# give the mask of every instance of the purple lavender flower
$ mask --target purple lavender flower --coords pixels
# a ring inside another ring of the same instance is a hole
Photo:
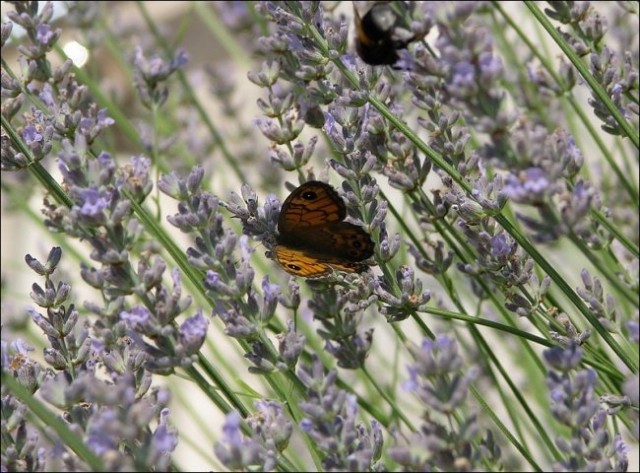
[[[114,427],[117,423],[117,417],[114,409],[103,409],[93,416],[87,430],[87,437],[86,441],[89,448],[100,457],[117,449],[118,439],[113,431]]]
[[[495,236],[491,239],[491,254],[495,259],[506,261],[507,258],[513,253],[514,245],[509,243],[505,234],[502,233]]]
[[[266,448],[271,451],[269,456],[275,456],[286,449],[293,431],[293,426],[290,420],[285,416],[281,405],[273,401],[260,400],[255,402],[256,412],[247,419],[247,423],[252,429],[254,436],[257,436]]]
[[[308,388],[307,400],[298,404],[305,416],[299,426],[312,438],[318,448],[324,455],[322,461],[324,469],[333,470],[363,471],[372,468],[376,469],[385,467],[379,462],[383,440],[378,423],[374,424],[370,430],[356,422],[358,407],[355,397],[336,387],[337,372],[331,371],[325,375],[323,368],[318,360],[314,360],[312,365],[302,368],[298,375]]]
[[[141,47],[137,47],[135,52],[135,56],[133,61],[134,71],[134,79],[141,101],[145,106],[150,107],[154,104],[157,106],[163,105],[167,98],[169,91],[167,87],[162,84],[177,70],[183,67],[187,63],[188,57],[187,53],[183,50],[179,50],[174,57],[166,61],[156,54],[150,58],[145,57]]]
[[[41,44],[48,46],[52,44],[58,37],[48,24],[42,24],[37,27],[36,31],[37,31],[36,38]]]
[[[144,307],[136,306],[130,311],[125,311],[121,312],[120,316],[121,320],[122,320],[134,328],[138,330],[144,329],[151,320],[151,314],[149,310]]]
[[[566,458],[553,467],[557,469],[587,469],[610,470],[612,460],[615,465],[624,465],[627,460],[624,446],[619,438],[613,441],[617,446],[607,454],[602,454],[611,441],[606,428],[606,410],[599,408],[599,400],[595,394],[597,375],[593,369],[576,370],[583,356],[582,349],[573,343],[566,348],[554,347],[544,352],[545,361],[560,372],[549,371],[547,377],[547,385],[550,391],[551,411],[557,421],[571,428],[572,438],[557,437],[556,444]]]
[[[88,110],[87,114],[80,119],[77,124],[76,131],[85,136],[87,143],[92,144],[103,130],[115,124],[115,121],[107,115],[106,109],[98,109],[94,107]]]
[[[306,338],[298,332],[292,320],[287,322],[287,328],[286,333],[281,334],[277,337],[279,342],[278,349],[279,353],[285,364],[288,368],[294,368],[300,355],[303,351],[305,346]]]
[[[265,276],[262,283],[262,287],[264,295],[264,300],[262,310],[261,319],[266,323],[274,316],[276,308],[280,294],[280,286],[276,284],[270,283],[268,276]]]
[[[185,350],[186,354],[190,355],[198,352],[205,340],[209,323],[209,320],[205,318],[200,310],[194,316],[187,319],[181,324],[179,331],[180,340]]]
[[[473,65],[468,61],[461,61],[453,65],[452,69],[451,90],[457,90],[456,94],[460,96],[466,95],[473,96],[477,93],[475,73]]]
[[[241,416],[235,411],[231,411],[227,416],[223,428],[223,435],[220,441],[215,444],[214,451],[219,460],[230,470],[241,470],[263,465],[262,452],[258,441],[252,438],[246,438],[242,433],[240,428]]]
[[[431,378],[436,380],[448,373],[455,373],[463,367],[463,360],[457,353],[457,345],[454,340],[446,336],[438,336],[435,341],[429,340],[424,340],[420,348],[413,347],[412,351],[416,359],[416,364],[409,367],[410,378],[405,388],[414,392],[428,406],[444,413],[451,412],[464,400],[469,385],[477,375],[477,371],[471,368],[463,378],[457,374],[453,376],[450,382],[451,390],[440,387],[440,391],[435,391],[435,381],[427,381]]]
[[[150,459],[149,463],[157,466],[159,469],[163,466],[169,469],[171,462],[171,454],[175,449],[178,443],[178,436],[176,431],[168,425],[169,409],[165,408],[160,413],[160,419],[157,427],[153,434]]]
[[[37,130],[35,126],[31,125],[24,128],[23,134],[23,138],[26,144],[30,146],[34,143],[42,141],[43,137]]]
[[[96,189],[87,188],[80,191],[78,197],[81,203],[77,208],[77,214],[80,220],[85,221],[91,221],[92,223],[101,224],[106,223],[106,219],[105,210],[109,208],[111,201],[111,194],[106,192],[101,192]]]
[[[3,48],[10,35],[13,28],[13,23],[9,22],[6,22],[1,24],[1,38],[0,36],[1,43],[0,43]]]
[[[474,366],[462,375],[464,361],[458,353],[457,343],[450,337],[442,335],[433,340],[424,340],[420,346],[410,345],[410,351],[415,362],[408,367],[409,378],[404,384],[405,389],[415,394],[430,412],[448,415],[454,411],[464,402],[471,384],[478,375],[478,371]],[[437,421],[437,416],[429,414],[420,429],[411,436],[408,442],[402,441],[388,450],[391,457],[405,468],[421,470],[437,468],[446,470],[459,468],[464,464],[466,469],[472,469],[474,464],[479,461],[480,455],[472,448],[471,440],[480,434],[475,416],[472,415],[458,423],[458,428],[445,427]]]
[[[549,197],[550,183],[543,169],[535,167],[529,168],[523,171],[516,176],[512,174],[508,176],[503,191],[507,196],[516,202],[533,205],[544,202],[545,199]]]
[[[33,270],[38,274],[44,276],[48,276],[54,272],[57,266],[60,261],[62,255],[62,251],[60,247],[53,247],[50,251],[47,260],[46,264],[42,264],[35,258],[30,255],[25,255],[25,261],[29,267]]]
[[[403,266],[396,271],[396,277],[397,289],[392,288],[387,282],[379,278],[373,284],[375,292],[380,299],[385,305],[381,308],[381,312],[387,315],[390,321],[399,321],[408,317],[412,312],[417,310],[431,299],[431,291],[427,290],[421,290],[423,285],[421,280],[415,279],[415,273],[412,267],[407,266]]]

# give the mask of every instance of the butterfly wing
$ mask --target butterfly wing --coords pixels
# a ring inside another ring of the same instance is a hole
[[[336,270],[349,273],[360,272],[365,270],[369,267],[362,263],[346,261],[342,259],[321,253],[315,253],[310,250],[288,248],[279,244],[275,249],[275,259],[283,268],[287,272],[293,275],[309,278],[318,278],[327,276]]]
[[[306,241],[310,247],[324,254],[341,259],[347,262],[358,262],[366,259],[372,256],[374,251],[374,245],[368,233],[361,227],[348,222],[339,222],[326,227],[316,229]]]
[[[374,245],[369,235],[362,227],[343,221],[346,216],[346,207],[343,200],[330,185],[317,181],[310,181],[295,189],[283,204],[278,223],[279,233],[274,253],[276,259],[288,273],[309,278],[323,277],[337,270],[347,272],[361,272],[368,267],[360,262],[373,255]]]
[[[282,245],[278,245],[275,249],[275,258],[285,271],[293,275],[309,278],[316,278],[326,276],[333,272],[333,268],[328,263],[320,261],[315,257],[305,254],[304,250],[292,249]]]
[[[289,274],[311,278],[325,276],[336,270],[352,273],[364,271],[368,266],[360,262],[374,255],[374,244],[369,235],[362,227],[346,222],[339,222],[325,227],[315,227],[312,231],[297,229],[286,235],[280,235],[278,244],[275,249],[275,258]]]
[[[283,203],[278,222],[278,229],[280,234],[286,234],[298,228],[307,227],[319,227],[344,220],[346,216],[346,207],[343,200],[331,186],[319,181],[309,181],[293,191]]]

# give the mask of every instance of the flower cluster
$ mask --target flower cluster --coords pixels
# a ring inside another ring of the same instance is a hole
[[[255,403],[256,411],[246,421],[250,429],[251,435],[247,436],[243,435],[241,427],[241,417],[237,411],[230,412],[226,417],[221,440],[215,444],[214,449],[217,456],[227,469],[240,471],[255,468],[264,471],[274,470],[277,465],[279,454],[286,448],[292,433],[292,424],[285,416],[280,405],[272,401],[259,401]]]
[[[314,360],[309,366],[304,368],[298,373],[301,380],[307,388],[306,400],[300,403],[299,407],[305,416],[300,423],[300,427],[312,440],[323,454],[322,465],[325,470],[332,471],[385,471],[384,464],[380,463],[383,441],[381,426],[374,420],[369,428],[357,422],[358,406],[356,397],[336,386],[337,371],[326,373],[319,360]]]
[[[102,459],[103,465],[113,471],[124,471],[143,465],[163,470],[169,467],[171,454],[177,445],[176,430],[168,424],[170,393],[166,390],[151,387],[151,372],[144,368],[149,355],[129,337],[124,334],[109,347],[97,336],[91,334],[89,322],[81,316],[73,304],[67,305],[71,289],[70,285],[61,281],[56,286],[52,277],[61,260],[62,252],[58,246],[51,250],[45,264],[27,254],[26,261],[30,268],[45,278],[45,287],[33,283],[32,300],[47,313],[43,314],[34,308],[29,309],[33,321],[47,337],[50,347],[44,349],[45,368],[28,354],[34,350],[19,339],[14,343],[2,345],[2,363],[3,375],[13,376],[26,391],[27,396],[37,395],[48,404],[64,411],[64,420],[72,426],[74,434],[85,443],[88,450]],[[84,461],[70,454],[68,445],[58,443],[48,455],[43,447],[39,447],[39,434],[27,420],[25,398],[5,396],[3,392],[3,438],[3,467],[12,470],[24,470],[22,464],[33,470],[88,469],[89,458]],[[47,438],[60,433],[60,429],[68,427],[58,421],[42,433]],[[149,429],[149,422],[157,421],[156,429]],[[30,438],[25,444],[25,435]]]
[[[558,471],[592,470],[597,471],[626,471],[628,466],[628,448],[618,434],[612,439],[606,428],[607,411],[598,407],[599,402],[595,392],[598,374],[592,369],[577,370],[583,356],[582,349],[574,343],[565,348],[555,347],[544,352],[545,361],[552,368],[547,375],[547,383],[552,401],[551,412],[556,420],[571,429],[572,437],[566,438],[560,437],[556,439],[556,445],[565,456],[564,460],[553,466]]]
[[[633,115],[638,116],[639,110],[638,105],[629,99],[633,94],[637,94],[639,85],[638,73],[633,64],[632,60],[631,51],[627,50],[623,55],[617,54],[602,42],[609,26],[607,20],[594,8],[587,3],[571,5],[566,2],[559,2],[546,11],[550,17],[570,27],[570,31],[562,31],[563,36],[579,56],[589,56],[589,66],[591,74],[604,90],[624,119],[630,119]],[[623,128],[595,92],[589,103],[594,109],[595,114],[603,122],[602,129],[609,133],[619,135],[623,134]],[[635,42],[632,40],[624,45],[629,47]]]
[[[336,360],[340,367],[354,369],[363,367],[372,345],[373,337],[373,328],[363,333],[358,332],[364,311],[376,301],[372,293],[371,284],[358,286],[349,289],[318,283],[313,286],[313,296],[309,303],[309,307],[313,312],[314,318],[323,326],[317,332],[325,342],[325,348]]]
[[[390,449],[390,456],[406,469],[422,471],[436,468],[448,471],[470,471],[481,461],[492,461],[499,465],[500,455],[499,449],[492,448],[492,435],[489,431],[485,439],[481,439],[480,428],[475,415],[470,415],[466,418],[456,420],[456,428],[447,427],[438,421],[437,414],[450,416],[465,402],[470,386],[478,376],[478,370],[475,366],[464,372],[464,361],[458,352],[457,344],[451,337],[439,336],[434,340],[424,340],[420,347],[411,345],[409,349],[416,363],[409,366],[409,379],[405,384],[405,388],[416,395],[427,410],[425,416],[426,420],[418,432],[411,435],[409,442],[400,444]],[[472,444],[478,440],[484,447],[476,449]]]

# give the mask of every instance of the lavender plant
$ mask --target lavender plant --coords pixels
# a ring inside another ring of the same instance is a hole
[[[368,2],[180,2],[176,24],[162,23],[145,2],[67,2],[59,13],[53,3],[4,2],[2,30],[2,393],[0,458],[2,471],[152,470],[307,471],[633,471],[639,469],[638,122],[638,12],[636,3],[568,2],[505,4],[498,2],[393,2],[393,29],[406,38],[395,67],[365,65],[353,47],[354,7],[364,16]],[[273,261],[282,202],[292,188],[310,179],[331,182],[345,203],[347,218],[369,232],[376,248],[366,271],[306,280],[288,275]],[[62,47],[71,39],[89,48],[86,65],[76,65]],[[21,233],[16,215],[35,230]]]

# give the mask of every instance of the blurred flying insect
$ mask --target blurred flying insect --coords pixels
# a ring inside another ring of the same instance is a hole
[[[407,38],[402,38],[397,30],[399,17],[392,7],[391,2],[377,2],[361,17],[355,2],[353,2],[356,37],[355,44],[357,53],[364,62],[370,65],[387,65],[394,66],[399,59],[398,50],[406,48],[410,42],[420,39],[423,35],[413,35]],[[403,2],[393,2],[400,3],[406,8]]]

